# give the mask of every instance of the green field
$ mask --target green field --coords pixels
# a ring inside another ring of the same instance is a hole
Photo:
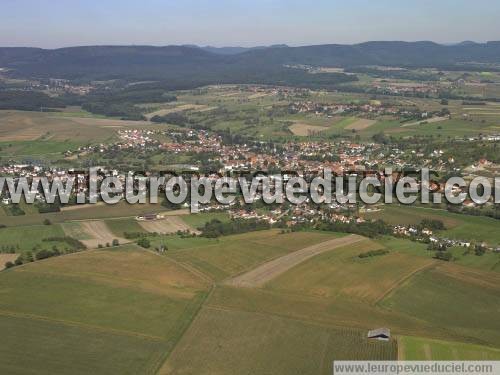
[[[444,263],[435,268],[424,271],[414,276],[381,302],[382,306],[393,311],[416,317],[425,322],[430,326],[440,326],[456,332],[467,338],[469,342],[493,345],[500,348],[500,325],[496,317],[500,300],[500,274],[468,268],[456,265]]]
[[[124,246],[112,250],[92,251],[54,258],[5,271],[0,274],[0,324],[2,328],[0,373],[23,373],[37,369],[38,373],[68,373],[123,374],[152,373],[162,362],[191,320],[205,296],[208,286],[203,280],[177,266],[166,258],[145,252],[133,246]],[[20,360],[25,356],[30,357],[26,361]]]
[[[373,304],[380,299],[393,288],[416,272],[434,263],[434,260],[417,257],[401,252],[391,252],[382,256],[360,259],[357,255],[373,250],[383,249],[384,247],[373,241],[367,240],[356,244],[339,248],[320,255],[295,267],[277,278],[267,286],[271,290],[310,295],[328,298],[333,298],[341,296],[359,299]]]
[[[212,212],[210,213],[201,213],[186,215],[182,216],[182,219],[185,223],[194,228],[199,228],[204,226],[208,222],[215,219],[219,220],[223,222],[225,221],[229,221],[229,215],[224,212]]]
[[[398,338],[398,358],[402,360],[491,360],[500,360],[500,350],[484,346],[439,340],[434,340],[415,337],[402,336]]]
[[[396,342],[368,342],[363,331],[335,329],[269,315],[211,308],[204,308],[163,367],[159,374],[235,374],[239,373],[270,374],[332,374],[332,360],[357,359],[396,359]]]
[[[123,239],[125,233],[146,233],[145,231],[134,218],[129,218],[125,219],[115,219],[105,220],[106,224],[110,231],[118,237],[122,237]]]
[[[62,237],[65,235],[60,225],[55,224],[53,225],[38,225],[23,227],[9,227],[0,229],[0,241],[3,246],[8,247],[14,247],[18,253],[29,251],[32,251],[34,247],[38,245],[42,249],[49,249],[55,245],[64,248],[65,244],[57,241],[43,241],[43,239],[47,239],[51,237]]]
[[[220,280],[253,268],[263,262],[301,248],[333,238],[334,234],[310,232],[300,232],[285,234],[280,234],[278,230],[254,232],[217,239],[216,242],[208,242],[203,246],[190,248],[169,252],[169,256],[177,261],[188,264],[215,280]]]

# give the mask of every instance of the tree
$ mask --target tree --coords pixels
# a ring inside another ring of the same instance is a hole
[[[44,225],[51,225],[52,224],[50,220],[49,219],[45,219],[43,222]]]
[[[119,240],[117,239],[113,239],[112,244],[112,246],[119,246]]]
[[[137,242],[138,245],[144,248],[150,248],[151,245],[149,239],[142,237]]]
[[[5,268],[7,269],[11,268],[15,266],[15,264],[9,261],[5,263]]]

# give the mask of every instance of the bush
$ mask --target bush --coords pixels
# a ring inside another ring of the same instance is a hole
[[[5,263],[5,268],[7,269],[11,268],[15,266],[15,264],[9,261]]]
[[[112,246],[119,246],[119,240],[117,239],[113,239],[112,244]]]
[[[144,248],[150,248],[151,245],[149,239],[142,237],[137,242],[138,245]]]
[[[44,225],[51,225],[52,224],[50,220],[49,219],[45,219],[43,222]]]
[[[374,250],[359,254],[358,257],[361,258],[367,258],[377,256],[381,256],[389,253],[389,251],[388,250],[380,249],[378,250]]]

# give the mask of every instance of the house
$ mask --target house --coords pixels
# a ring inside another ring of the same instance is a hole
[[[382,341],[389,341],[390,337],[390,329],[386,328],[380,328],[378,329],[370,330],[368,333],[367,337],[370,339],[374,339]]]

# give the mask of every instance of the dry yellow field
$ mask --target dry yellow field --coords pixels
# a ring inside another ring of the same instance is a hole
[[[295,135],[300,136],[308,136],[312,134],[322,132],[328,129],[327,127],[312,125],[297,122],[289,127],[290,131]]]

